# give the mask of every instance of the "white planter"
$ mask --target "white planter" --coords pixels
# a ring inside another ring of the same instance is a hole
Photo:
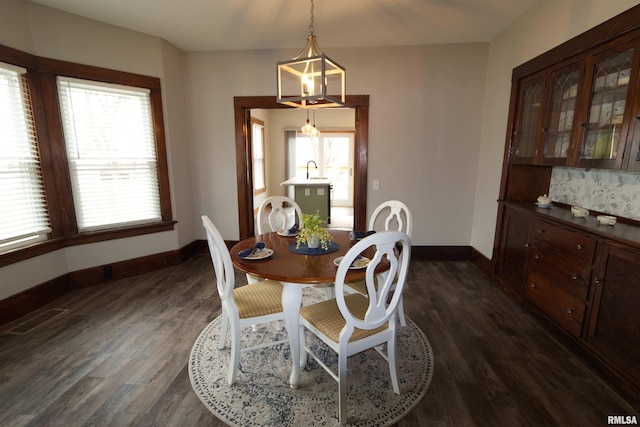
[[[319,236],[311,236],[307,238],[307,245],[310,249],[314,249],[319,248],[320,244],[320,239],[317,237]]]

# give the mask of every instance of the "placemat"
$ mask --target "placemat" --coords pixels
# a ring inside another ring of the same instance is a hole
[[[310,255],[318,255],[329,254],[335,252],[340,248],[338,244],[334,242],[330,242],[326,251],[322,247],[316,248],[309,248],[306,244],[302,244],[296,249],[297,244],[295,242],[289,245],[289,250],[297,254]]]

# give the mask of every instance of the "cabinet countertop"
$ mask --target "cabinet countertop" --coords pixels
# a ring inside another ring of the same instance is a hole
[[[507,206],[536,214],[539,218],[552,220],[610,240],[622,242],[640,249],[640,227],[636,225],[618,221],[614,226],[599,225],[596,218],[598,214],[594,213],[585,218],[575,217],[571,214],[570,208],[562,205],[553,204],[551,208],[540,208],[536,206],[534,202],[502,202]]]
[[[331,184],[331,180],[328,178],[312,178],[308,179],[302,178],[292,178],[285,181],[280,184],[282,186],[326,186]]]

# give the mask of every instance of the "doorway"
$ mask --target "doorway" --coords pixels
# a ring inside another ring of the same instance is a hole
[[[251,137],[249,131],[250,127],[250,109],[271,109],[292,108],[278,103],[274,96],[260,96],[258,97],[234,97],[234,110],[238,203],[240,240],[254,235],[253,198],[252,184],[253,182]],[[355,132],[353,136],[354,146],[353,184],[354,229],[365,229],[366,223],[367,179],[368,153],[368,117],[369,95],[346,95],[346,107],[355,109]]]
[[[306,177],[307,164],[310,158],[316,161],[317,168],[313,168],[314,176],[329,178],[332,183],[331,207],[353,207],[353,174],[355,149],[353,132],[322,131],[318,137],[313,138],[298,132],[296,138],[287,142],[294,143],[294,147],[287,147],[287,155],[294,158],[287,159],[288,169],[287,179],[295,177],[302,178]]]

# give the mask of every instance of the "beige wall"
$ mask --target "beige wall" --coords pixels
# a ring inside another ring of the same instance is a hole
[[[0,19],[0,44],[29,52],[40,56],[159,77],[162,83],[169,170],[174,217],[178,222],[176,230],[160,233],[71,247],[11,265],[0,269],[0,300],[68,272],[177,249],[193,241],[196,237],[192,195],[190,158],[182,66],[182,53],[174,47],[158,38],[104,24],[24,1],[2,0]]]
[[[488,46],[484,44],[459,45],[356,49],[324,49],[347,69],[348,94],[370,94],[369,141],[369,214],[382,200],[403,199],[413,210],[417,226],[414,230],[414,245],[467,245],[470,239],[481,114]],[[260,51],[256,52],[212,52],[184,53],[187,93],[192,112],[189,125],[194,162],[193,169],[200,172],[194,181],[195,212],[207,213],[219,226],[225,239],[238,239],[237,196],[235,181],[235,164],[229,161],[235,157],[232,101],[235,95],[273,95],[276,61],[296,55],[296,51]],[[370,182],[375,179],[380,181],[380,190],[372,191]]]
[[[512,68],[638,3],[630,0],[542,0],[489,44],[473,44],[347,49],[324,49],[347,69],[348,94],[370,94],[369,165],[369,215],[380,202],[391,198],[403,200],[412,208],[415,220],[414,245],[470,245],[491,257]],[[205,238],[198,216],[208,214],[217,225],[226,239],[238,239],[233,103],[233,96],[274,95],[275,61],[293,57],[298,50],[280,50],[185,53],[158,38],[122,29],[19,0],[1,0],[0,43],[42,56],[155,76],[162,80],[173,208],[178,223],[175,231],[72,247],[0,269],[0,299],[70,271],[177,249],[196,239]],[[380,181],[380,190],[372,191],[371,181]]]
[[[483,120],[479,143],[478,172],[475,179],[477,183],[473,208],[472,234],[470,244],[488,258],[492,255],[499,189],[503,155],[505,144],[511,73],[513,68],[640,3],[636,0],[541,0],[519,19],[497,36],[490,44],[486,84],[483,106]]]

